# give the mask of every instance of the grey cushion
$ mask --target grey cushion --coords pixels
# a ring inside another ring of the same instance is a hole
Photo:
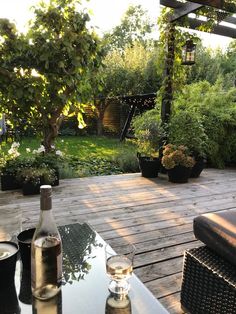
[[[224,258],[236,266],[236,209],[232,210],[228,210],[219,212],[204,214],[199,216],[194,219],[193,226],[195,237],[201,241]]]

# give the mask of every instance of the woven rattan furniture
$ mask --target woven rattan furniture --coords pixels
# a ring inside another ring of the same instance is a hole
[[[206,246],[192,249],[185,252],[183,273],[183,277],[181,293],[181,302],[182,308],[185,312],[195,314],[236,314],[236,268],[231,264],[210,249]]]
[[[186,251],[184,257],[183,275],[181,293],[181,304],[182,308],[186,313],[197,314],[236,314],[236,267],[235,263],[236,259],[236,210],[232,210],[202,215],[194,219],[194,235],[206,245]]]

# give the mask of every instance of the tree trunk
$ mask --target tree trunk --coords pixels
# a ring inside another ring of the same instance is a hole
[[[43,144],[45,148],[45,152],[48,153],[52,151],[53,150],[53,146],[55,139],[58,135],[58,132],[64,117],[64,116],[60,114],[58,117],[58,114],[54,114],[48,121],[48,125],[44,128],[44,133]]]
[[[99,135],[99,136],[103,135],[103,124],[104,112],[99,112],[99,113],[97,121],[97,135]]]
[[[97,135],[103,135],[103,122],[105,111],[108,105],[108,101],[107,103],[106,99],[102,99],[96,100],[98,99],[94,98],[94,105],[96,109],[97,119]]]

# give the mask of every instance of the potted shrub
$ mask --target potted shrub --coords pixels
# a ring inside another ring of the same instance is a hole
[[[195,160],[195,164],[191,171],[190,177],[198,177],[204,168],[206,156],[207,149],[209,140],[204,128],[199,114],[196,112],[178,109],[171,117],[169,125],[169,136],[168,138],[170,142],[176,145],[182,145],[187,146],[191,154]]]
[[[168,173],[169,180],[170,182],[179,183],[184,183],[188,182],[188,178],[190,177],[191,171],[195,163],[194,158],[190,156],[188,148],[186,146],[182,145],[177,146],[172,144],[168,144],[164,146],[163,152],[163,156],[161,160],[163,166],[167,169]]]
[[[14,160],[8,160],[5,164],[3,168],[1,170],[1,189],[2,191],[18,189],[21,187],[19,182],[17,179],[17,171],[19,167],[19,160],[18,158]]]
[[[12,190],[21,188],[21,181],[18,175],[19,171],[22,169],[32,166],[33,160],[28,158],[16,157],[15,159],[11,159],[6,161],[4,166],[1,170],[1,188],[3,191],[8,190]]]
[[[1,188],[3,191],[8,190],[19,189],[20,185],[16,178],[17,176],[17,171],[20,166],[21,166],[22,160],[19,156],[20,156],[18,149],[20,144],[15,142],[13,142],[10,149],[8,150],[7,154],[2,150],[0,150],[0,164],[1,184]]]
[[[39,194],[40,192],[40,186],[44,184],[51,184],[55,179],[55,171],[46,167],[40,168],[32,167],[28,167],[30,168],[22,168],[18,173],[18,180],[21,181],[22,185],[22,189],[23,195],[28,195]]]
[[[58,152],[60,152],[58,149],[58,151],[50,153],[36,155],[34,164],[38,167],[45,167],[52,169],[54,172],[55,178],[54,182],[51,183],[52,186],[58,186],[59,184],[60,174],[59,170],[60,168],[60,164],[63,161],[61,153]]]
[[[142,176],[151,178],[153,177],[157,177],[160,168],[159,151],[161,140],[165,137],[165,133],[160,120],[158,111],[156,109],[152,109],[139,116],[135,117],[132,124],[134,130],[135,142],[137,146],[138,150],[137,155]]]

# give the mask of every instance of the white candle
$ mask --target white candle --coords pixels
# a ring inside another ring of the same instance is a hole
[[[17,247],[13,244],[8,243],[0,242],[0,260],[2,260],[8,258],[10,256],[11,256],[17,252]]]

